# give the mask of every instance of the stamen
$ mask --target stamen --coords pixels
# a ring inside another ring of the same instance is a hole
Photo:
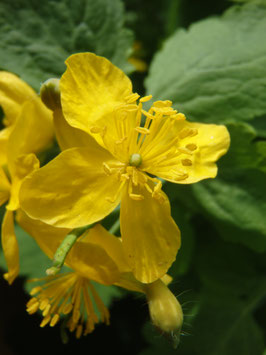
[[[181,162],[183,166],[191,166],[192,165],[192,161],[189,159],[182,159]]]
[[[116,144],[118,145],[122,143],[127,140],[127,137],[126,136],[120,139],[121,140],[116,140],[115,143]]]
[[[152,97],[152,95],[150,95],[142,97],[139,101],[143,103],[144,102],[145,102],[149,101]]]
[[[90,288],[96,304],[102,316],[102,321],[109,325],[109,313],[88,280],[74,272],[63,274],[45,278],[46,282],[43,286],[39,286],[39,294],[31,299],[27,304],[27,310],[29,314],[35,313],[38,309],[43,310],[43,315],[44,317],[40,325],[42,327],[46,326],[49,322],[51,327],[55,326],[60,321],[60,314],[70,314],[69,320],[67,324],[70,331],[76,330],[76,337],[79,338],[82,334],[86,335],[94,329],[94,323],[98,323],[98,318],[94,311],[88,288]],[[87,317],[86,326],[84,331],[83,323]]]
[[[146,128],[140,127],[136,127],[135,130],[136,131],[141,134],[147,135],[150,134],[150,130]]]
[[[191,151],[193,151],[197,149],[197,145],[192,143],[191,144],[187,144],[186,147],[188,149]]]
[[[141,111],[143,115],[144,115],[151,120],[153,120],[155,116],[151,114],[151,113],[146,111],[142,109]]]
[[[192,129],[187,128],[183,129],[179,134],[179,137],[182,139],[189,137],[188,136],[192,137],[198,134],[198,130],[196,129]]]
[[[144,199],[144,196],[143,195],[130,193],[129,195],[131,199],[138,201],[140,201]]]
[[[140,96],[140,95],[136,93],[132,93],[134,94],[131,94],[126,97],[125,96],[125,101],[128,103],[132,103],[136,101]]]
[[[106,174],[107,176],[108,174],[108,176],[112,174],[112,170],[111,169],[107,163],[103,162],[103,169]]]
[[[51,320],[50,322],[50,326],[53,327],[57,324],[60,318],[59,314],[55,314]]]

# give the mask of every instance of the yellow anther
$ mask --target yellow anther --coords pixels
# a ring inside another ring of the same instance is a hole
[[[187,179],[189,175],[184,173],[185,174],[179,174],[175,176],[174,180],[177,181],[181,181]]]
[[[160,191],[162,187],[162,183],[159,179],[158,182],[154,188],[154,191],[155,193]]]
[[[60,318],[59,314],[55,314],[52,318],[50,322],[50,326],[53,327],[57,324]]]
[[[91,128],[90,126],[90,132],[94,134],[102,133],[103,132],[103,128],[101,127],[96,126],[92,126]]]
[[[115,143],[116,144],[118,145],[122,143],[126,140],[127,140],[127,137],[126,136],[120,139],[121,140],[116,140]]]
[[[40,292],[42,289],[40,286],[36,286],[38,287],[34,287],[30,292],[30,296],[31,294],[32,296]]]
[[[192,161],[189,159],[182,159],[181,162],[183,166],[191,166],[192,165]]]
[[[163,100],[165,101],[159,100],[153,103],[154,108],[155,107],[168,107],[172,106],[172,101],[168,100]]]
[[[38,302],[37,298],[33,297],[35,298],[31,298],[27,303],[26,306],[28,307],[32,306],[32,305],[37,303],[38,304],[39,304],[39,300]]]
[[[132,93],[134,94],[129,95],[126,97],[125,98],[126,102],[130,104],[131,103],[135,102],[140,96],[140,95],[136,93]]]
[[[130,193],[129,195],[131,199],[138,201],[140,201],[144,199],[144,196],[143,195]]]
[[[39,302],[33,304],[27,308],[27,312],[30,314],[32,314],[36,312],[37,312],[37,311],[39,308]]]
[[[73,311],[73,318],[74,322],[76,322],[77,323],[80,317],[80,311],[76,309]]]
[[[162,193],[154,191],[153,190],[152,197],[158,201],[158,202],[162,204],[163,203],[164,203],[166,199],[165,198]]]
[[[147,191],[152,194],[153,192],[149,185],[146,183],[144,185]]]
[[[197,149],[197,145],[195,144],[187,144],[186,147],[188,150],[193,151]]]
[[[73,306],[70,302],[69,304],[65,305],[62,311],[62,313],[66,315],[70,313],[72,311],[73,307]]]
[[[106,174],[107,176],[108,174],[108,176],[112,174],[112,170],[111,169],[108,165],[107,163],[103,162],[103,169]]]
[[[142,109],[141,111],[143,115],[144,115],[148,118],[150,119],[154,119],[154,116],[150,113]]]
[[[80,324],[79,324],[76,331],[76,335],[75,333],[77,339],[79,339],[81,337],[83,329],[83,326]]]
[[[136,127],[135,130],[139,133],[146,135],[150,134],[150,133],[149,129],[141,127]]]
[[[49,315],[47,315],[42,321],[40,325],[41,328],[42,326],[42,328],[47,325],[50,321],[51,320],[51,316]]]
[[[149,101],[152,97],[152,95],[150,95],[142,97],[139,101],[141,102],[145,102]]]
[[[51,307],[51,306],[49,303],[45,308],[42,314],[43,316],[44,317],[48,315],[50,311]]]
[[[187,128],[183,129],[179,134],[179,136],[182,140],[183,139],[189,136],[192,137],[198,134],[198,130],[196,129],[192,129]]]
[[[155,113],[159,113],[164,115],[169,116],[173,115],[177,113],[178,112],[171,107],[152,107],[152,109]]]
[[[173,118],[180,121],[182,120],[186,120],[186,116],[182,113],[177,113],[177,114],[172,116],[172,118]]]
[[[40,307],[39,307],[41,311],[44,310],[49,303],[49,299],[47,298],[43,300],[42,300],[40,304]]]

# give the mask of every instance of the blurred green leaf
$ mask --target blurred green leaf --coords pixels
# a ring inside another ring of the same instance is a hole
[[[180,354],[211,355],[233,355],[237,354],[250,355],[260,355],[264,349],[263,336],[262,332],[254,318],[254,311],[260,306],[261,302],[266,296],[266,279],[263,270],[259,271],[257,259],[257,255],[246,248],[223,242],[213,238],[213,239],[201,244],[197,254],[196,269],[202,282],[201,291],[199,298],[199,312],[195,318],[192,327],[193,342],[188,339],[184,339],[184,345]]]
[[[205,122],[224,122],[229,119],[242,121],[266,114],[266,43],[265,39],[266,27],[266,2],[263,3],[251,3],[231,7],[221,18],[210,18],[192,25],[188,30],[178,30],[171,38],[166,41],[162,50],[154,58],[146,84],[147,93],[153,94],[154,99],[169,99],[173,101],[174,106],[187,115],[190,119]]]
[[[232,141],[230,149],[226,156],[224,156],[219,164],[219,170],[218,177],[213,180],[206,180],[192,186],[192,190],[198,202],[201,206],[202,212],[207,214],[223,237],[228,240],[242,243],[257,251],[266,251],[266,202],[265,198],[266,194],[266,141],[254,141],[255,132],[251,127],[246,124],[232,124],[228,126]]]
[[[123,3],[119,0],[110,1],[106,0],[79,0],[75,1],[67,0],[50,0],[46,1],[30,0],[15,0],[11,2],[0,2],[0,68],[18,74],[38,91],[41,82],[51,77],[61,76],[65,69],[64,61],[69,55],[77,52],[90,51],[108,58],[115,64],[127,72],[133,68],[126,60],[130,54],[133,40],[132,32],[124,28],[124,12]]]

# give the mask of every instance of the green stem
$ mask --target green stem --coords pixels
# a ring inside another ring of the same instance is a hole
[[[118,218],[109,230],[109,233],[114,234],[115,234],[119,231],[120,227],[120,219]]]
[[[53,262],[52,266],[46,270],[47,275],[54,275],[58,273],[64,264],[64,262],[68,254],[80,235],[81,236],[87,229],[88,229],[93,225],[91,225],[83,227],[74,229],[71,233],[66,236],[57,249],[54,255]]]

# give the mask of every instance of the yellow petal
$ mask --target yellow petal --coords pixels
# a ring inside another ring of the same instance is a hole
[[[21,208],[31,217],[55,226],[69,228],[75,228],[93,223],[103,218],[107,215],[119,204],[121,196],[119,192],[120,183],[115,174],[107,175],[102,164],[105,162],[110,165],[117,163],[108,152],[99,146],[97,149],[93,147],[75,148],[69,149],[64,151],[48,164],[35,172],[23,181],[20,191],[20,200]]]
[[[46,255],[51,259],[53,259],[54,254],[60,244],[66,236],[67,234],[71,232],[71,229],[61,228],[56,228],[42,222],[38,220],[34,220],[25,214],[25,212],[20,209],[16,212],[16,220],[19,225],[30,235],[34,238],[39,246]]]
[[[39,161],[35,155],[36,154],[25,154],[17,157],[15,161],[15,163],[13,172],[11,188],[10,193],[11,191],[11,196],[8,205],[5,207],[9,210],[16,211],[19,207],[19,192],[23,178],[29,174],[33,171],[39,168]]]
[[[92,136],[79,129],[73,127],[66,121],[64,117],[61,109],[56,109],[53,114],[54,116],[54,122],[56,137],[61,150],[64,150],[70,148],[86,146],[93,146],[98,147],[98,144]]]
[[[66,259],[66,264],[80,274],[85,277],[103,284],[110,285],[117,281],[120,275],[118,268],[116,264],[101,246],[96,245],[98,244],[87,243],[82,240],[76,242],[74,246],[69,253]]]
[[[116,264],[107,253],[102,245],[95,242],[89,243],[90,237],[98,233],[94,228],[85,233],[85,238],[81,237],[73,246],[66,259],[66,265],[85,277],[104,284],[111,284],[119,279],[119,272]],[[52,259],[57,249],[63,240],[71,231],[70,229],[58,228],[48,225],[40,221],[31,219],[21,210],[19,210],[16,217],[17,222],[24,230],[34,238],[40,247],[47,256]]]
[[[130,268],[126,261],[121,239],[116,237],[108,232],[106,229],[99,224],[96,224],[89,232],[83,240],[85,242],[96,244],[99,246],[101,246],[112,259],[116,264],[121,272],[129,272]]]
[[[169,130],[168,138],[169,142],[176,137],[180,137],[175,146],[169,146],[168,151],[163,150],[166,142],[162,141],[154,147],[152,155],[143,153],[143,169],[150,173],[172,182],[183,184],[195,183],[201,180],[209,178],[214,178],[217,174],[217,167],[216,163],[219,158],[226,153],[229,148],[230,142],[230,137],[227,128],[221,125],[194,123],[184,121],[177,121],[172,130]]]
[[[14,126],[10,126],[10,127],[5,128],[0,131],[0,166],[3,166],[7,164],[7,142],[10,135],[12,131]]]
[[[12,284],[14,280],[17,276],[19,272],[19,252],[17,240],[15,234],[14,227],[13,212],[9,211],[6,211],[2,224],[2,246],[8,269],[8,272],[4,274],[4,278],[8,281],[9,284]]]
[[[130,198],[125,188],[121,204],[121,212],[120,216],[122,237],[124,249],[127,257],[128,262],[136,279],[144,283],[150,283],[162,277],[167,271],[175,259],[178,250],[180,246],[180,232],[171,216],[169,200],[166,195],[162,192],[163,199],[158,200],[152,197],[150,193],[144,188],[136,188],[136,194],[142,195],[145,198],[141,200],[134,200]]]
[[[53,131],[52,112],[43,105],[39,98],[35,98],[23,104],[21,112],[16,122],[13,130],[9,137],[7,149],[8,151],[8,162],[11,175],[14,174],[14,170],[16,167],[16,161],[17,157],[23,154],[36,153],[48,148],[51,143],[53,136]]]
[[[33,89],[25,83],[25,82],[15,75],[11,73],[3,71],[0,71],[0,105],[3,108],[5,116],[4,122],[8,126],[12,125],[16,120],[17,116],[20,114],[21,108],[24,102],[32,99],[37,96]]]
[[[66,60],[67,69],[60,81],[62,109],[65,117],[71,126],[78,128],[90,134],[97,132],[94,136],[98,143],[105,147],[103,139],[109,144],[122,138],[119,126],[121,125],[122,118],[117,120],[116,108],[126,103],[125,98],[132,93],[132,84],[128,77],[118,68],[105,58],[97,56],[91,53],[80,53],[71,56]]]
[[[0,167],[0,206],[5,203],[8,199],[10,194],[10,184],[8,179],[3,169],[3,168]]]

